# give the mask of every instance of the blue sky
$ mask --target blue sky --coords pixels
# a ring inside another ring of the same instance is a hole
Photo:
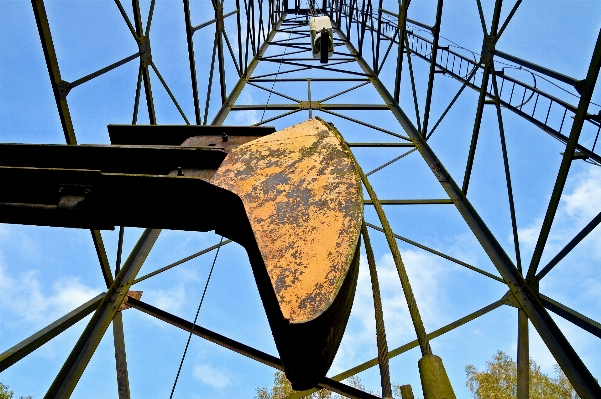
[[[5,350],[105,289],[89,231],[0,224],[0,344]],[[0,142],[65,143],[30,3],[24,1],[0,0]],[[601,2],[574,0],[570,1],[530,1],[522,4],[497,46],[501,50],[579,79],[584,78],[601,24]],[[136,52],[137,48],[113,1],[47,1],[46,7],[63,79],[72,81]],[[562,144],[507,110],[503,110],[523,259],[529,262],[561,160]],[[269,353],[277,354],[246,255],[238,244],[229,244],[220,251],[198,324]],[[435,330],[500,298],[506,291],[504,285],[404,243],[399,243],[427,330]],[[134,310],[123,311],[132,397],[168,398],[188,334]],[[194,337],[174,397],[253,397],[255,388],[270,385],[274,370],[203,340]],[[468,397],[464,368],[469,363],[481,369],[498,349],[516,357],[517,310],[505,306],[431,342],[435,353],[442,357],[458,397]],[[78,142],[108,144],[107,123],[131,123],[138,62],[133,61],[72,90],[68,98]],[[455,209],[447,205],[433,206],[390,206],[385,209],[395,232],[497,275],[495,269]],[[512,239],[496,116],[492,108],[486,110],[468,198],[513,259]],[[541,282],[541,292],[594,319],[601,320],[601,281],[596,270],[601,259],[601,234],[598,228]],[[181,1],[161,0],[156,3],[151,35],[153,59],[189,119],[194,117]],[[601,210],[601,168],[578,160],[573,164],[542,264],[549,260]],[[211,252],[134,286],[144,292],[142,300],[192,321],[213,257]],[[87,322],[87,318],[0,375],[0,380],[20,395],[43,396]],[[366,261],[362,258],[358,287],[349,323],[330,376],[376,357],[375,326]],[[429,142],[455,180],[462,180],[478,95],[467,88]],[[370,176],[380,198],[444,198],[444,192],[419,155],[415,153]],[[394,265],[383,235],[371,230],[380,278],[389,348],[395,348],[415,338]],[[456,43],[478,54],[483,39],[475,0],[445,2],[442,27],[443,45]],[[111,331],[110,327],[72,396],[78,398],[117,397]],[[220,238],[213,233],[163,232],[141,271],[142,275],[217,243]],[[553,316],[595,377],[601,378],[600,346],[598,339],[563,319]],[[206,91],[213,37],[212,28],[204,28],[194,35],[201,103]],[[392,381],[411,384],[418,393],[417,349],[390,360]],[[349,141],[391,141],[387,136],[317,111],[313,113],[335,123]],[[152,82],[158,121],[162,124],[182,124],[183,120],[153,74]],[[437,74],[430,127],[459,88],[458,82]],[[356,149],[358,160],[366,172],[401,154],[401,149]],[[552,372],[554,359],[531,327],[531,355],[545,372]],[[370,113],[355,111],[349,115],[402,134],[400,126],[388,112]],[[435,2],[413,0],[408,17],[430,24],[434,22]],[[339,97],[335,102],[381,102],[373,87],[367,86]],[[417,89],[422,111],[429,65],[414,59]],[[192,23],[196,25],[212,18],[209,1],[192,3]],[[414,119],[412,94],[405,64],[401,101],[402,108]],[[261,121],[261,111],[230,114],[225,124],[249,124]],[[247,87],[240,97],[240,103],[265,104],[268,93]],[[103,236],[112,265],[116,261],[117,231],[105,231]],[[379,378],[376,367],[359,375],[367,387],[378,392]],[[274,89],[305,99],[307,86],[277,84]],[[539,79],[538,86],[575,105],[578,99]],[[272,123],[279,129],[304,120],[309,116],[304,111]],[[389,60],[379,76],[390,89],[394,83],[394,64]],[[124,254],[132,248],[141,230],[128,227],[125,234]],[[336,92],[334,87],[313,83],[313,100]],[[230,59],[226,60],[228,92],[237,80]],[[489,27],[494,1],[482,0]],[[255,74],[275,72],[278,66],[260,64]],[[379,225],[374,210],[366,205],[366,221]],[[507,70],[530,84],[532,76],[524,71]],[[225,25],[233,42],[235,23],[231,16]],[[142,101],[138,123],[149,122]],[[210,104],[209,121],[219,108],[216,101]],[[383,7],[394,11],[398,2],[386,0]],[[233,10],[235,2],[225,0],[225,12]],[[601,95],[597,89],[592,101],[601,105]],[[502,15],[506,16],[514,2],[508,0]],[[146,16],[149,2],[142,1],[142,14]],[[592,105],[589,112],[598,113],[599,106]],[[282,101],[273,95],[269,103]]]

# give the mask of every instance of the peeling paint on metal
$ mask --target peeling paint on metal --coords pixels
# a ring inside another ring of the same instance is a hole
[[[350,157],[335,134],[320,120],[312,119],[232,149],[212,179],[212,183],[235,193],[242,199],[284,317],[293,323],[301,323],[314,319],[326,310],[335,298],[350,266],[358,243],[363,212],[362,187]]]

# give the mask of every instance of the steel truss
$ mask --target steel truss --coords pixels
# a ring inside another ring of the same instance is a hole
[[[590,103],[601,65],[601,34],[597,40],[586,78],[578,80],[498,50],[495,46],[522,1],[516,1],[505,21],[501,21],[502,0],[496,0],[490,29],[486,24],[480,0],[475,0],[480,12],[483,38],[482,55],[471,57],[441,45],[440,27],[444,16],[443,0],[438,0],[436,18],[432,25],[409,19],[410,0],[400,0],[398,10],[383,10],[382,1],[334,0],[307,3],[296,0],[237,0],[230,2],[213,0],[214,18],[194,26],[189,0],[183,0],[195,125],[208,124],[211,108],[220,107],[209,124],[217,126],[224,124],[230,112],[267,111],[272,115],[254,125],[264,125],[305,111],[310,118],[315,113],[351,122],[370,132],[369,141],[347,143],[351,148],[408,149],[401,155],[363,174],[370,197],[364,204],[377,208],[381,226],[365,222],[363,231],[371,277],[378,330],[378,357],[324,380],[316,389],[292,394],[289,399],[303,397],[323,387],[353,398],[375,397],[339,382],[376,365],[380,366],[383,398],[390,395],[388,360],[418,346],[428,354],[429,341],[504,305],[518,308],[518,398],[528,398],[529,321],[534,326],[581,398],[601,398],[601,388],[550,315],[549,310],[601,338],[601,324],[540,293],[538,283],[601,222],[601,212],[546,265],[540,263],[572,162],[581,159],[600,165],[601,157],[596,146],[601,122]],[[144,233],[121,267],[119,253],[116,274],[112,273],[99,229],[90,231],[108,290],[0,355],[0,370],[5,370],[89,314],[95,313],[45,397],[49,398],[70,396],[109,325],[113,325],[119,398],[130,398],[121,309],[127,305],[274,368],[283,369],[279,359],[190,322],[136,299],[129,290],[132,285],[213,250],[215,245],[142,277],[137,275],[160,232],[149,217]],[[389,351],[380,301],[376,264],[367,229],[385,233],[403,281],[403,265],[397,239],[506,285],[506,296],[437,330],[426,333],[419,317],[413,319],[418,339]],[[526,268],[521,257],[507,146],[503,109],[523,117],[566,146],[532,259]],[[140,51],[71,83],[62,79],[43,0],[31,0],[66,143],[78,145],[67,101],[69,92],[84,83],[138,58],[139,64],[132,123],[136,125],[143,88],[150,124],[158,124],[150,78],[152,70],[186,124],[191,124],[151,57],[150,34],[155,1],[151,0],[150,11],[144,28],[138,0],[132,0],[133,23],[120,0],[114,1]],[[382,205],[454,205],[498,271],[497,275],[393,232],[388,223]],[[506,186],[514,243],[514,263],[467,197],[486,104],[494,107],[500,133]],[[428,141],[466,87],[480,94],[463,178],[452,176],[431,147]],[[412,153],[418,153],[446,193],[447,198],[379,199],[367,178]],[[327,13],[333,21],[335,54],[325,66],[307,56],[310,51],[306,21],[313,12]],[[506,60],[552,80],[572,86],[580,94],[576,106],[499,70],[498,59]],[[198,84],[194,38],[195,31],[215,28],[204,108]],[[435,82],[443,74],[462,83],[459,91],[435,123],[431,113]],[[330,100],[371,85],[383,100],[378,103],[335,103]],[[387,112],[396,119],[399,129],[391,130],[350,115],[348,111]],[[424,113],[420,112],[414,73],[416,59],[429,64]],[[260,104],[240,104],[240,96],[248,86],[288,102]],[[415,115],[411,117],[399,106],[404,68],[408,68]],[[321,99],[312,98],[311,85],[345,84],[349,87]],[[386,62],[397,66],[392,92],[379,76]],[[307,96],[274,89],[274,85],[307,83]],[[593,142],[579,140],[584,126],[598,131]],[[255,74],[258,65],[278,64],[277,72]],[[228,94],[226,75],[239,78]],[[235,33],[229,37],[226,20],[235,20]],[[44,224],[33,217],[18,223]],[[0,216],[8,213],[5,202],[0,204]],[[559,124],[552,123],[552,114],[561,115]],[[419,28],[427,34],[417,34],[413,28]],[[119,250],[124,232],[121,226]]]

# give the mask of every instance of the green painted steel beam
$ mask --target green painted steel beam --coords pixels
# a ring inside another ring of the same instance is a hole
[[[0,355],[0,372],[5,370],[43,345],[97,309],[100,303],[105,298],[105,293],[102,293],[72,311],[21,342],[6,351]]]
[[[403,200],[378,200],[383,205],[413,205],[434,204],[453,204],[453,201],[449,199],[407,199]],[[364,200],[364,205],[373,205],[373,201],[369,200]]]
[[[541,301],[545,307],[560,316],[585,330],[601,339],[601,323],[597,322],[566,306],[552,299],[541,294],[540,297]]]
[[[149,253],[161,230],[155,229],[146,229],[142,235],[119,273],[84,331],[47,392],[44,398],[69,398],[82,375],[93,354],[122,303],[127,295],[128,290]]]
[[[118,310],[113,319],[113,331],[115,355],[117,380],[118,393],[119,399],[130,399],[130,394],[126,355],[125,344],[123,327],[122,312]]]
[[[66,98],[67,91],[61,76],[52,38],[48,20],[43,0],[32,0],[32,4],[37,26],[41,41],[42,47],[50,77],[50,81],[58,109],[59,116],[67,144],[76,145],[77,143],[73,126]]]

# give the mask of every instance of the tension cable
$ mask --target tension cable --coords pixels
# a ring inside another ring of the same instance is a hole
[[[214,258],[212,264],[205,286],[200,300],[194,320],[187,341],[179,366],[171,392],[170,399],[174,398],[173,397],[174,393],[186,355],[198,316],[211,278],[220,248],[223,242],[223,237],[222,235]]]

